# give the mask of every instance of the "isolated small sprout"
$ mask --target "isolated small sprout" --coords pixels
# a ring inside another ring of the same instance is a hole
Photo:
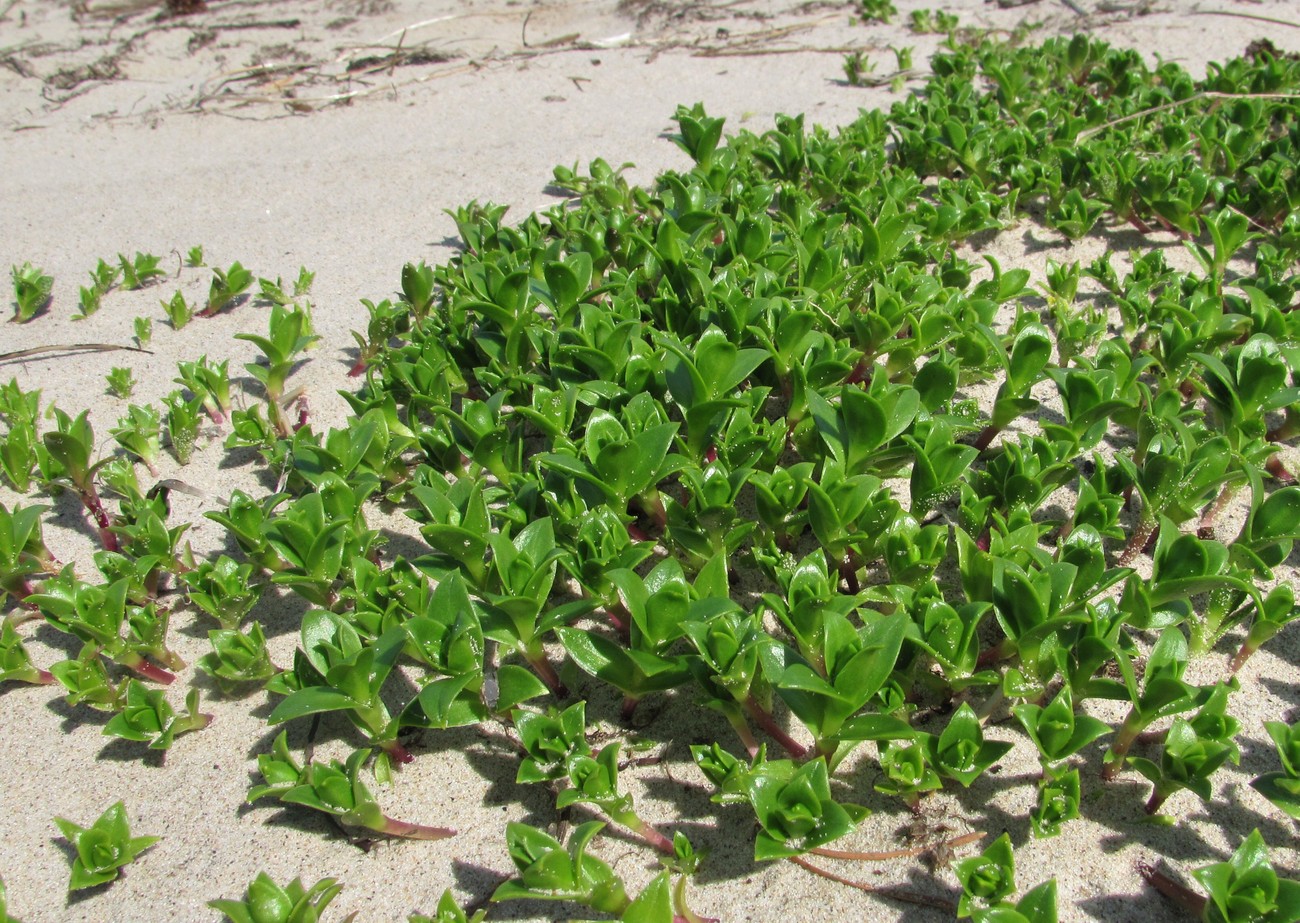
[[[133,258],[129,258],[123,254],[118,253],[118,263],[121,273],[122,287],[127,290],[136,290],[146,286],[167,274],[160,266],[161,259],[158,255],[137,252]]]
[[[869,59],[867,52],[855,51],[847,54],[844,59],[843,68],[847,82],[853,86],[861,86],[865,75],[869,74],[875,69],[875,65]]]
[[[210,283],[206,305],[197,314],[202,317],[210,317],[231,306],[246,292],[253,282],[253,274],[236,261],[226,271],[213,266],[213,277]]]
[[[11,267],[12,289],[15,307],[15,314],[13,319],[21,323],[27,322],[47,307],[50,302],[54,279],[30,263],[25,263],[20,266],[15,265]]]
[[[130,398],[136,384],[132,371],[129,367],[113,367],[106,377],[108,389],[114,396],[124,400]]]
[[[144,316],[134,318],[133,325],[134,338],[138,348],[142,349],[146,348],[150,345],[152,338],[152,319]]]
[[[194,268],[205,266],[204,257],[204,248],[200,245],[191,247],[187,251],[184,260],[186,266]]]
[[[217,899],[208,902],[208,906],[222,913],[230,923],[317,923],[322,913],[343,888],[333,879],[323,879],[306,889],[297,877],[285,886],[279,886],[264,872],[260,872],[248,886],[243,900]]]
[[[116,879],[121,869],[159,840],[157,836],[131,837],[123,801],[119,801],[107,809],[90,827],[82,827],[63,818],[55,818],[54,823],[74,849],[69,890],[74,891],[106,884]]]
[[[186,299],[183,293],[178,290],[170,300],[160,302],[166,315],[174,330],[181,330],[189,323],[194,314],[194,308]]]

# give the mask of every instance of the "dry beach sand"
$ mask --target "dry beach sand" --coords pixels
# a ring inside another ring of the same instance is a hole
[[[266,309],[252,304],[173,332],[157,305],[179,287],[192,299],[207,289],[207,271],[180,267],[183,252],[201,244],[211,266],[240,261],[259,276],[293,278],[301,265],[316,272],[313,302],[322,345],[292,381],[306,385],[317,425],[343,425],[353,331],[365,325],[359,299],[390,295],[405,261],[439,262],[453,253],[455,226],[442,211],[475,200],[510,204],[512,219],[560,201],[548,189],[552,167],[604,158],[639,183],[688,159],[663,136],[677,103],[702,102],[732,130],[764,131],[782,111],[832,128],[896,97],[888,87],[849,87],[840,72],[844,49],[868,49],[882,73],[893,66],[887,46],[913,45],[921,67],[939,39],[907,32],[908,0],[892,26],[855,24],[848,4],[781,0],[574,0],[569,3],[431,0],[211,0],[204,11],[166,17],[163,3],[0,1],[0,268],[31,261],[56,278],[52,310],[31,325],[0,325],[0,352],[61,343],[130,344],[134,317],[154,317],[153,353],[49,354],[0,362],[0,373],[74,413],[88,407],[102,445],[127,403],[105,394],[104,375],[115,364],[134,369],[137,401],[156,401],[173,388],[176,362],[205,355],[252,361],[254,349],[231,334],[264,331]],[[260,869],[280,882],[336,877],[346,886],[325,917],[389,922],[432,909],[447,886],[464,902],[481,902],[511,869],[502,834],[508,819],[547,825],[554,811],[544,792],[514,785],[515,757],[475,729],[428,733],[411,747],[417,756],[378,797],[390,816],[460,829],[457,838],[435,843],[379,843],[367,851],[347,843],[321,815],[244,803],[256,758],[274,739],[264,695],[228,702],[188,669],[177,686],[201,685],[213,726],[179,741],[162,761],[102,735],[99,714],[67,707],[54,689],[5,686],[0,692],[0,866],[13,916],[30,921],[213,920],[206,900],[238,896]],[[1059,838],[1036,842],[1027,831],[1036,762],[1019,749],[970,790],[931,798],[926,822],[949,833],[1011,831],[1021,891],[1055,875],[1063,920],[1157,921],[1181,918],[1137,876],[1135,861],[1158,854],[1186,872],[1225,857],[1253,827],[1261,827],[1282,873],[1300,878],[1293,826],[1245,783],[1274,764],[1261,721],[1295,716],[1297,639],[1293,628],[1248,664],[1232,708],[1245,727],[1242,766],[1219,774],[1212,806],[1182,792],[1165,809],[1179,819],[1172,828],[1139,821],[1148,786],[1131,774],[1100,792]],[[686,832],[712,855],[692,887],[694,909],[726,921],[943,920],[944,912],[872,898],[785,864],[756,865],[744,812],[714,807],[685,747],[720,732],[686,703],[670,702],[639,716],[637,731],[665,760],[634,772],[634,793],[647,818]],[[1008,30],[1037,21],[1031,41],[1080,29],[1200,72],[1266,36],[1284,51],[1300,51],[1294,3],[1162,0],[1117,4],[1079,0],[1086,17],[1055,0],[1010,9],[968,0],[946,6],[965,26]],[[136,833],[163,837],[116,884],[67,899],[68,853],[50,818],[88,822],[121,797]],[[257,486],[249,465],[223,467],[222,433],[211,433],[189,467],[162,471],[194,485],[204,496],[175,495],[173,514],[199,552],[221,547],[221,528],[201,517],[234,488]],[[93,318],[73,323],[77,287],[98,258],[139,251],[161,253],[172,277],[140,293],[113,292]],[[911,816],[871,791],[869,773],[848,774],[853,798],[876,809],[852,840],[853,848],[887,850],[905,845]],[[902,883],[929,895],[956,896],[953,873],[912,859],[845,871],[872,884]],[[74,499],[58,500],[45,536],[59,558],[88,567],[92,547]],[[635,888],[654,874],[650,853],[615,832],[599,850]],[[290,662],[301,605],[286,597],[266,615],[276,661]],[[181,611],[171,628],[179,653],[191,663],[207,650],[207,622]],[[1011,230],[992,244],[1004,265],[1038,266],[1068,249],[1026,256],[1025,230]],[[491,920],[550,920],[571,909],[527,902],[493,908]],[[356,741],[341,724],[324,722],[317,754],[340,756]],[[75,653],[55,631],[37,631],[32,648],[42,664]],[[413,529],[397,520],[385,524],[397,549]],[[614,705],[592,703],[593,720],[617,723]],[[1194,668],[1205,681],[1223,668],[1219,654]],[[307,722],[294,722],[290,739],[303,747]],[[1096,241],[1069,257],[1095,256]]]

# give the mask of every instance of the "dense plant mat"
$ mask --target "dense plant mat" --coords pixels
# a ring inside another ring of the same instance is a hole
[[[569,201],[512,225],[499,205],[471,203],[453,212],[464,249],[444,265],[406,264],[397,296],[372,302],[345,395],[353,416],[337,428],[318,425],[293,373],[314,341],[310,277],[257,281],[239,264],[212,270],[207,302],[163,301],[174,328],[241,307],[251,292],[271,307],[267,335],[239,334],[259,350],[243,404],[231,399],[229,361],[187,361],[163,406],[131,405],[106,452],[89,421],[13,384],[0,389],[0,472],[19,500],[0,509],[0,586],[9,610],[0,635],[0,680],[59,686],[139,751],[180,749],[209,722],[168,640],[179,620],[208,632],[212,650],[196,664],[215,714],[257,707],[268,725],[249,798],[328,815],[350,837],[445,840],[457,831],[389,816],[383,805],[440,734],[476,726],[547,806],[545,819],[502,825],[502,849],[517,869],[491,898],[564,900],[563,912],[641,921],[693,920],[686,883],[710,871],[686,824],[644,819],[625,777],[658,758],[637,754],[646,733],[661,739],[720,807],[707,821],[750,843],[756,862],[790,861],[842,885],[983,920],[1056,919],[1057,882],[1015,883],[1012,836],[979,828],[876,854],[849,845],[894,798],[921,819],[937,797],[978,787],[1018,752],[1035,770],[1009,781],[1030,793],[1016,843],[1056,836],[1120,779],[1145,779],[1146,815],[1179,824],[1166,800],[1188,791],[1214,813],[1216,773],[1242,761],[1238,671],[1295,617],[1293,543],[1300,535],[1300,490],[1291,473],[1299,430],[1300,64],[1262,44],[1199,79],[1081,36],[1029,47],[949,39],[924,89],[833,134],[783,115],[767,133],[730,135],[699,106],[678,109],[676,141],[696,164],[637,189],[604,162],[554,172]],[[1164,894],[1206,920],[1297,919],[1300,888],[1275,871],[1258,830],[1184,886],[1153,865],[1142,872]],[[262,488],[235,491],[207,516],[226,535],[226,552],[196,555],[168,501],[185,481],[156,478],[160,462],[186,464],[204,426],[221,427],[230,465],[251,464]],[[75,852],[71,888],[100,886],[156,840],[130,836],[120,801],[91,828],[59,820]],[[1272,720],[1270,770],[1252,781],[1264,833],[1286,831],[1300,811],[1300,729]],[[260,874],[242,901],[214,895],[214,907],[235,920],[315,920],[339,891],[333,880],[282,885]],[[1102,237],[1107,248],[1091,261],[1047,261],[1042,278],[974,251],[1013,227],[1049,244]],[[93,569],[61,564],[43,539],[44,494],[80,504],[101,545]],[[158,259],[142,254],[97,266],[80,307],[88,315],[112,289],[153,283]],[[848,862],[923,855],[941,860],[911,885],[864,884]],[[664,871],[630,889],[602,843],[620,829]],[[31,264],[12,270],[16,321],[47,311],[52,280]],[[284,598],[299,598],[292,663],[271,657],[265,615]],[[67,634],[72,655],[47,664],[28,651],[36,631]],[[679,740],[659,715],[689,716],[709,731]],[[468,919],[449,893],[435,919]],[[130,395],[130,370],[114,369],[108,386]],[[315,742],[344,744],[341,760],[313,753]]]

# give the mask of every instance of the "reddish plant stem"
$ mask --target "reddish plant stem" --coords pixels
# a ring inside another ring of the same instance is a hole
[[[170,685],[176,678],[174,674],[151,663],[138,655],[119,661],[124,666],[145,678],[164,685]]]
[[[392,819],[385,816],[381,832],[387,835],[406,839],[427,840],[438,840],[455,836],[457,831],[451,828],[433,827]]]
[[[634,717],[635,711],[639,703],[639,699],[630,695],[626,695],[623,699],[620,710],[621,718],[624,723],[630,723]]]
[[[797,760],[802,760],[807,758],[809,754],[808,748],[797,742],[787,733],[777,725],[772,715],[760,706],[751,693],[746,699],[744,706],[747,712],[764,732],[770,736],[792,757]]]
[[[95,522],[102,545],[107,552],[117,552],[121,549],[116,535],[112,530],[112,522],[93,485],[88,483],[83,489],[79,489],[78,492],[84,506]]]
[[[526,659],[534,671],[556,698],[563,699],[568,697],[569,692],[545,653],[541,652],[537,656],[526,655]]]
[[[675,850],[672,840],[652,825],[637,818],[629,818],[626,826],[651,846],[657,850],[669,856],[675,856]]]
[[[1231,660],[1229,666],[1229,675],[1230,677],[1236,674],[1244,664],[1262,644],[1262,641],[1253,642],[1248,636]]]
[[[909,848],[878,852],[866,852],[846,851],[827,848],[810,848],[809,853],[820,857],[838,859],[849,861],[884,861],[901,858],[908,858],[922,855],[936,848],[931,846],[921,846]],[[952,849],[978,841],[986,836],[983,832],[977,831],[957,837],[940,844],[939,849]]]
[[[1212,539],[1214,535],[1214,524],[1218,517],[1238,491],[1240,485],[1228,483],[1223,486],[1213,503],[1208,506],[1202,515],[1198,525],[1198,537],[1205,539]]]
[[[1146,546],[1147,542],[1155,536],[1158,526],[1157,522],[1153,520],[1140,519],[1134,532],[1122,550],[1116,562],[1118,566],[1126,566]]]
[[[1159,892],[1198,919],[1203,914],[1207,899],[1173,880],[1146,862],[1137,862],[1137,869],[1146,882],[1156,888]]]
[[[1146,814],[1150,816],[1154,816],[1167,799],[1166,795],[1162,793],[1159,787],[1155,786],[1144,808]]]
[[[742,716],[736,713],[728,713],[726,717],[740,739],[748,754],[752,758],[756,756],[760,749],[760,745]]]
[[[904,902],[936,908],[952,914],[956,912],[956,905],[947,899],[925,895],[902,888],[891,886],[874,886],[843,877],[817,866],[798,856],[791,856],[789,861],[821,877],[856,889],[860,891]]]
[[[1146,224],[1143,220],[1134,213],[1130,212],[1126,219],[1135,229],[1144,234],[1149,234],[1153,231],[1150,226]]]
[[[414,758],[407,748],[396,740],[391,740],[380,744],[381,749],[395,762],[405,764],[413,762]]]
[[[985,451],[996,436],[1000,433],[1002,428],[991,424],[982,429],[972,444],[975,448],[981,452]]]
[[[1273,454],[1265,463],[1265,470],[1282,483],[1287,485],[1295,483],[1295,478],[1286,468],[1279,456]]]

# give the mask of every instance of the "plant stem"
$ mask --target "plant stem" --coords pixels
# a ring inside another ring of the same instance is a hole
[[[1276,455],[1272,455],[1265,463],[1265,470],[1283,484],[1291,484],[1295,483],[1295,478],[1285,467],[1280,457]]]
[[[380,748],[394,761],[398,763],[405,764],[413,762],[414,758],[407,748],[398,741],[394,739],[380,743]]]
[[[666,836],[655,827],[639,818],[634,812],[622,812],[613,816],[613,819],[633,832],[654,848],[670,856],[676,855],[672,840]]]
[[[789,861],[819,876],[864,892],[900,901],[939,909],[951,914],[956,912],[956,905],[946,899],[922,894],[894,886],[874,886],[846,878],[816,866],[799,856],[791,856]]]
[[[994,438],[1001,432],[1002,427],[991,424],[982,429],[972,444],[972,446],[981,452],[985,451],[991,443]]]
[[[726,711],[725,716],[739,737],[748,754],[752,758],[757,755],[760,749],[759,743],[741,714],[731,711]]]
[[[165,685],[170,685],[176,678],[174,674],[154,664],[137,654],[128,654],[117,660],[120,664],[132,670],[141,676],[152,681]]]
[[[393,819],[385,816],[383,826],[379,832],[398,838],[424,840],[438,840],[448,838],[456,835],[456,831],[450,828],[432,827]]]
[[[78,487],[78,493],[85,507],[95,522],[102,545],[107,552],[119,552],[120,546],[116,535],[112,530],[111,520],[100,499],[92,483],[88,483],[83,487]]]
[[[1132,744],[1145,726],[1136,710],[1131,710],[1121,726],[1104,760],[1101,775],[1103,781],[1111,781],[1118,776],[1124,765],[1127,754]]]
[[[1203,896],[1174,881],[1146,862],[1138,862],[1137,868],[1142,877],[1151,885],[1191,915],[1199,919],[1208,900]]]
[[[1228,672],[1230,677],[1235,675],[1258,647],[1251,645],[1248,638],[1241,646],[1231,660],[1229,666]]]
[[[1203,513],[1198,526],[1198,537],[1205,539],[1211,539],[1214,535],[1214,524],[1217,518],[1240,489],[1240,483],[1225,483],[1215,500]]]
[[[569,693],[544,651],[540,651],[536,654],[525,654],[525,658],[534,671],[556,698],[561,699],[567,698]]]
[[[808,748],[797,742],[787,733],[777,725],[772,715],[760,706],[751,693],[744,702],[745,709],[763,731],[773,738],[792,757],[797,760],[802,760],[807,758],[809,754]]]
[[[1121,552],[1116,562],[1117,566],[1126,566],[1146,545],[1156,532],[1158,525],[1156,519],[1141,516],[1135,530]]]
[[[866,852],[846,851],[827,848],[810,848],[809,853],[820,857],[838,859],[849,861],[885,861],[901,858],[908,858],[922,855],[936,848],[952,849],[978,841],[987,835],[980,830],[950,839],[937,847],[929,846],[921,846],[903,849],[877,852]]]

